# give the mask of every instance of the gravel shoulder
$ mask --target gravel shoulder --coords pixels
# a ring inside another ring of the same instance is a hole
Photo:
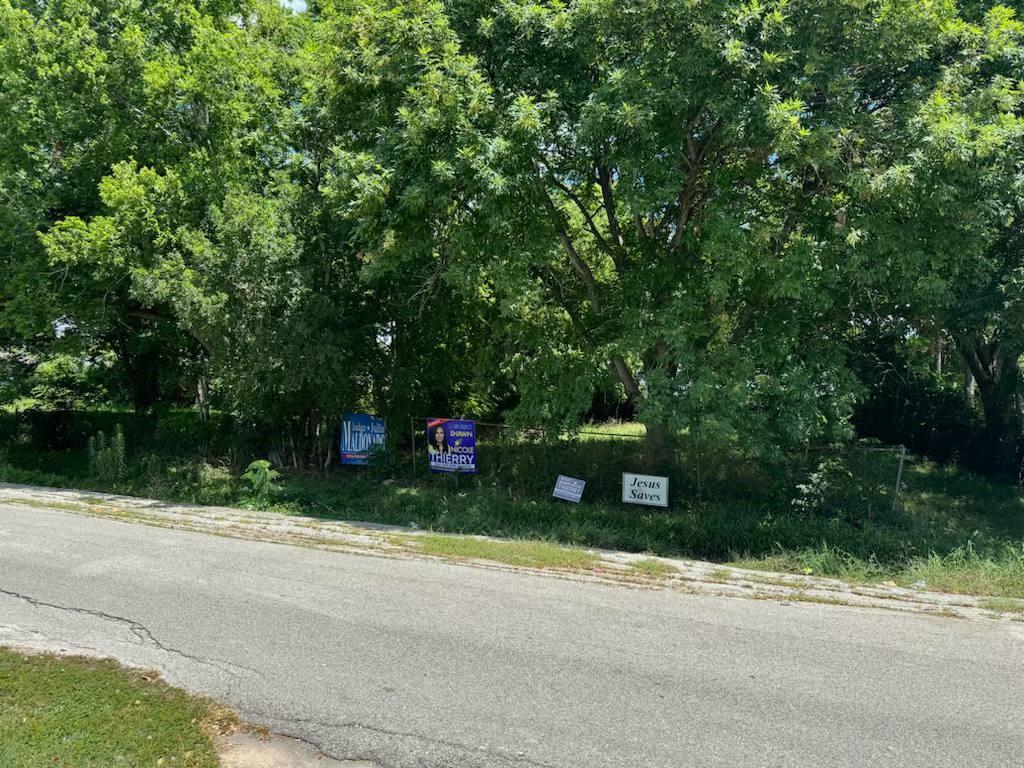
[[[440,560],[465,566],[528,573],[540,576],[740,598],[806,602],[917,613],[972,620],[1024,621],[1019,612],[993,610],[987,598],[897,587],[891,583],[860,585],[834,579],[731,567],[709,562],[603,550],[560,548],[583,556],[582,565],[535,567],[518,565],[513,549],[522,543],[488,537],[441,534],[409,528],[354,521],[334,521],[233,508],[190,505],[86,491],[0,483],[0,505],[56,509],[80,515],[208,534],[377,557]],[[486,543],[486,557],[474,556],[468,542]]]

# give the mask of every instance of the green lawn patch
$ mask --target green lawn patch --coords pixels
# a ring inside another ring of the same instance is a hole
[[[1007,598],[986,598],[980,602],[980,607],[990,610],[1006,613],[1014,613],[1024,616],[1024,600],[1018,600]]]
[[[726,568],[715,568],[710,575],[711,580],[724,583],[730,581],[732,577],[732,572]]]
[[[170,768],[216,768],[219,763],[210,734],[232,720],[232,716],[210,702],[164,684],[149,673],[125,669],[112,662],[73,658],[22,654],[0,648],[0,766],[16,768]]]
[[[543,541],[494,541],[465,536],[425,535],[406,538],[407,544],[426,554],[455,559],[472,559],[489,560],[516,566],[538,568],[557,568],[583,570],[594,568],[601,561],[596,554]]]
[[[665,578],[679,572],[677,568],[669,563],[659,560],[651,558],[647,558],[634,561],[629,564],[630,569],[635,573],[650,578]]]

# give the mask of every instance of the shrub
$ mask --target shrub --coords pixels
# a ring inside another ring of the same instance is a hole
[[[274,469],[269,461],[260,459],[251,462],[241,477],[250,484],[253,496],[259,499],[266,499],[282,489],[275,481],[282,475]]]
[[[796,495],[792,502],[793,509],[799,514],[821,514],[830,511],[829,506],[836,488],[848,483],[853,475],[839,458],[829,458],[820,462],[814,471],[810,472],[805,482],[796,484]]]

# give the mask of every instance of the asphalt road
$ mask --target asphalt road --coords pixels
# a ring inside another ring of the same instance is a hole
[[[370,759],[390,768],[545,766],[595,768],[951,766],[1007,768],[1024,764],[1024,623],[958,620],[824,605],[695,596],[416,561],[338,554],[81,517],[60,511],[0,504],[0,643],[94,653],[161,669],[170,682],[220,698],[249,719],[314,743],[336,758]]]

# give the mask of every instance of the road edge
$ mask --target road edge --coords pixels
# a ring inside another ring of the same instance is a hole
[[[501,558],[502,546],[513,547],[524,543],[495,537],[462,535],[369,523],[333,521],[268,512],[175,503],[80,490],[0,483],[0,505],[51,509],[85,516],[205,534],[368,556],[430,560],[482,568],[636,588],[669,590],[683,593],[877,609],[973,620],[1024,621],[1024,616],[985,608],[985,597],[906,589],[891,583],[864,585],[828,578],[739,568],[704,561],[556,545],[567,552],[586,553],[587,567],[529,567],[486,558],[427,553],[420,548],[427,539],[488,542]]]

